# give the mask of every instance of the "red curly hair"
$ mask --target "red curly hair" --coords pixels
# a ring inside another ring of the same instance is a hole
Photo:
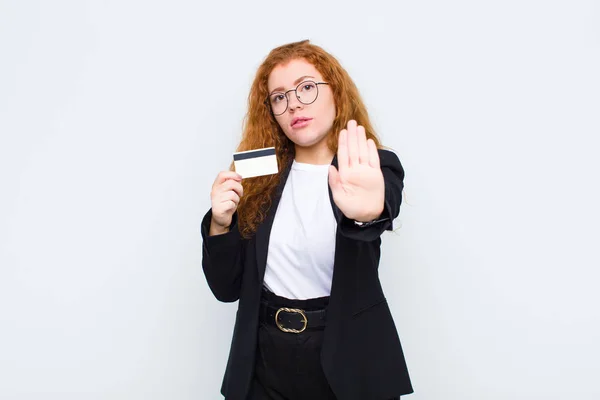
[[[367,110],[357,88],[347,72],[333,56],[318,46],[311,44],[309,39],[279,46],[271,51],[257,70],[248,99],[248,110],[245,117],[241,141],[236,151],[244,151],[267,147],[275,147],[279,170],[277,174],[244,179],[244,193],[237,207],[239,231],[244,238],[249,238],[255,233],[258,226],[264,219],[271,205],[271,198],[281,178],[284,167],[294,159],[295,151],[294,143],[287,137],[274,118],[266,101],[268,95],[267,80],[275,66],[286,64],[293,59],[303,59],[312,64],[329,84],[332,91],[336,108],[336,116],[327,138],[327,145],[333,153],[337,153],[339,132],[346,127],[349,120],[353,119],[365,128],[367,139],[372,138],[378,149],[383,147],[370,122]],[[233,162],[230,169],[234,170]]]

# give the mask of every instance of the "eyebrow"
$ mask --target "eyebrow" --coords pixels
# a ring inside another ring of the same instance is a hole
[[[306,78],[316,78],[312,76],[302,76],[294,81],[294,85],[296,85]],[[282,91],[285,89],[283,87],[279,87],[274,89],[269,93],[271,94],[275,92]]]

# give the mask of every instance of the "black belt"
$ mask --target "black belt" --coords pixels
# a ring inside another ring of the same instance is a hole
[[[261,320],[280,329],[281,331],[291,333],[301,333],[306,329],[324,327],[326,324],[326,309],[307,311],[298,308],[276,307],[270,305],[264,301],[261,301],[260,314]]]

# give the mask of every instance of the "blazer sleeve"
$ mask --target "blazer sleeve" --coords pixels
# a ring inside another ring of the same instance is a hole
[[[342,215],[338,225],[338,231],[344,236],[352,239],[364,241],[372,241],[380,237],[385,230],[393,230],[393,220],[399,215],[400,207],[402,200],[402,192],[404,185],[404,170],[396,154],[388,150],[379,149],[380,165],[383,174],[385,186],[385,192],[384,209],[381,216],[377,219],[381,221],[366,227],[360,227],[354,224],[354,221]]]
[[[226,302],[233,302],[239,299],[240,293],[244,259],[244,247],[245,240],[241,236],[237,222],[237,211],[233,216],[229,232],[218,235],[209,236],[210,225],[212,216],[212,209],[207,212],[202,221],[201,228],[203,243],[202,268],[208,284],[213,294],[219,301]]]

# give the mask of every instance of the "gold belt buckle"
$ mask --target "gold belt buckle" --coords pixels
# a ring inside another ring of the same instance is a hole
[[[282,307],[277,310],[275,317],[275,321],[277,326],[281,331],[289,333],[300,333],[304,331],[306,329],[307,325],[307,319],[306,315],[303,310],[299,309],[288,308]],[[282,311],[293,313],[297,313],[302,315],[303,319],[304,326],[300,330],[287,328],[283,327],[279,322],[278,319],[279,313]]]

